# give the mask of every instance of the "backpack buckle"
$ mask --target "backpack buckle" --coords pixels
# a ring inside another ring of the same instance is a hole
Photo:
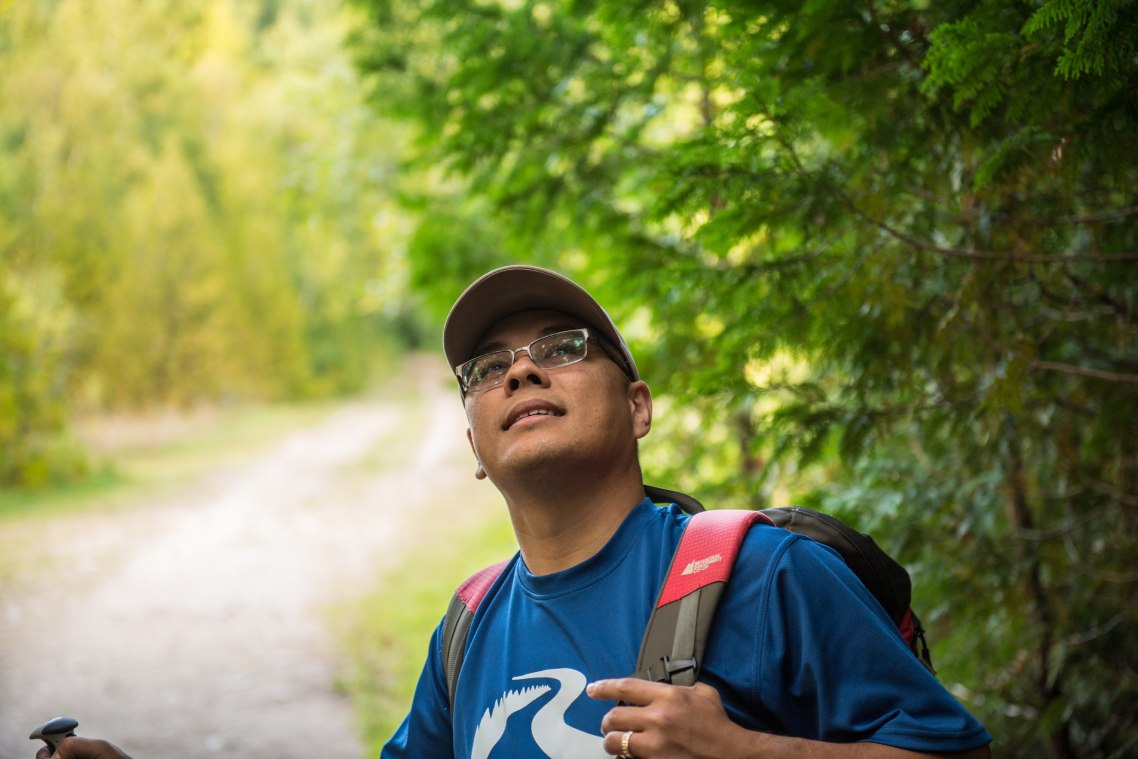
[[[661,682],[672,683],[674,676],[687,672],[692,672],[694,678],[694,672],[697,667],[697,662],[694,658],[688,659],[671,659],[671,657],[665,656],[660,659],[663,669],[663,677],[656,681]]]

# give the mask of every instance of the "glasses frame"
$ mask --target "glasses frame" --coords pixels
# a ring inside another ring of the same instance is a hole
[[[577,328],[568,330],[563,330],[538,337],[526,345],[514,349],[504,348],[478,355],[454,367],[454,372],[463,395],[473,392],[482,392],[505,384],[505,376],[518,359],[518,354],[524,351],[536,367],[546,370],[558,369],[578,363],[588,358],[588,342],[599,342],[597,337],[592,334],[590,328]],[[583,336],[585,341],[584,353],[578,358],[574,358],[568,362],[547,366],[532,354],[531,350],[532,346],[543,341],[571,334],[579,334]],[[472,390],[463,378],[463,368],[474,362],[493,355],[506,353],[510,355],[509,363],[498,381],[490,385],[483,384]],[[603,341],[601,341],[602,350],[604,348]]]

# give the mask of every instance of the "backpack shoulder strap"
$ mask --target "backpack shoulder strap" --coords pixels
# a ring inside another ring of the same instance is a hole
[[[461,668],[465,652],[467,634],[476,611],[484,597],[509,562],[503,561],[481,570],[470,577],[457,588],[444,617],[442,636],[442,658],[448,690],[449,706],[453,709],[458,674]]]
[[[675,553],[643,637],[634,676],[649,680],[691,686],[697,679],[707,637],[719,598],[731,573],[742,542],[749,529],[758,522],[773,523],[763,512],[740,510],[718,510],[695,513],[690,520]]]
[[[662,504],[674,503],[680,506],[682,510],[689,514],[695,514],[706,510],[700,501],[689,494],[646,484],[644,489],[647,496],[653,503]]]

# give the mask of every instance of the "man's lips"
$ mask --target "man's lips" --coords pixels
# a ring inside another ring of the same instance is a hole
[[[565,415],[562,410],[550,403],[542,401],[528,401],[517,406],[510,411],[502,425],[502,430],[507,430],[520,420],[536,416],[545,417],[559,417]]]

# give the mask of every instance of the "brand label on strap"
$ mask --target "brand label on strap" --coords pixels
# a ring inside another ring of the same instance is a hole
[[[692,517],[677,549],[670,574],[661,593],[658,606],[662,607],[710,584],[726,581],[730,575],[742,541],[750,527],[757,522],[772,523],[765,515],[757,511],[735,510],[702,511]]]

